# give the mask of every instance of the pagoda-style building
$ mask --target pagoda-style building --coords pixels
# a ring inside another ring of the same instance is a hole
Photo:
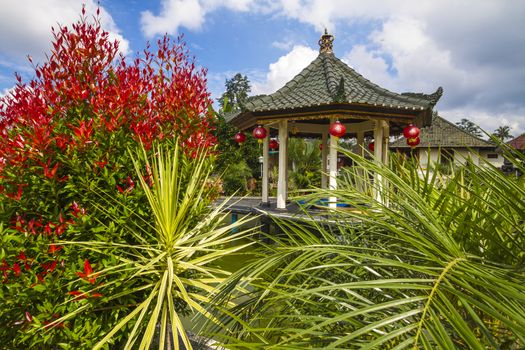
[[[285,209],[287,196],[287,145],[289,133],[295,136],[320,137],[324,146],[322,150],[322,187],[333,189],[337,187],[336,179],[337,171],[337,138],[329,134],[330,125],[338,120],[347,128],[344,137],[355,137],[362,153],[365,136],[372,136],[375,141],[374,155],[379,162],[387,162],[389,135],[399,132],[410,123],[422,127],[431,125],[433,108],[443,93],[441,86],[435,93],[429,95],[420,93],[393,93],[369,81],[336,57],[333,52],[333,43],[334,37],[326,32],[319,41],[320,48],[318,57],[283,87],[270,95],[261,95],[250,98],[241,111],[230,115],[225,119],[243,131],[260,125],[267,130],[263,145],[262,204],[269,204],[268,181],[269,136],[277,134],[279,139],[279,150],[277,201],[277,209]],[[336,207],[336,198],[330,197],[330,207]],[[326,146],[329,139],[329,147]]]

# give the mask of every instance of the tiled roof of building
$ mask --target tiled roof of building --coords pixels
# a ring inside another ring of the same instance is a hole
[[[430,95],[418,94],[398,94],[387,90],[369,81],[336,57],[331,53],[320,53],[316,59],[282,88],[272,94],[249,101],[245,107],[251,111],[255,111],[299,108],[307,106],[324,105],[334,103],[352,103],[387,106],[403,109],[425,109],[434,105],[441,95],[443,89],[438,89],[435,94]]]
[[[442,87],[434,93],[429,95],[412,93],[404,93],[400,94],[389,91],[371,82],[351,68],[331,53],[320,53],[318,57],[283,87],[271,95],[262,95],[249,99],[243,108],[248,111],[255,112],[278,110],[294,109],[339,103],[352,103],[364,105],[383,106],[400,109],[423,110],[433,107],[442,95]],[[229,119],[235,118],[236,114],[231,115]]]
[[[508,142],[507,143],[507,144],[515,149],[520,150],[525,150],[525,134],[524,134],[520,136],[519,136]]]
[[[464,130],[452,123],[439,116],[435,115],[433,118],[431,126],[427,127],[421,129],[420,136],[421,141],[417,148],[439,147],[465,147],[480,148],[497,147],[494,143],[482,139]],[[395,148],[408,148],[405,137],[401,137],[390,144],[390,147]]]
[[[267,114],[293,114],[297,111],[321,109],[325,111],[332,109],[351,111],[364,109],[374,112],[381,110],[390,113],[415,116],[424,115],[428,125],[432,108],[440,98],[443,92],[441,86],[434,94],[410,93],[395,93],[381,87],[368,80],[344,63],[333,54],[332,47],[333,36],[326,33],[320,39],[320,52],[316,59],[279,90],[269,95],[254,96],[247,101],[241,110],[226,116],[226,121],[234,121],[240,124],[239,119],[248,118],[258,115]]]

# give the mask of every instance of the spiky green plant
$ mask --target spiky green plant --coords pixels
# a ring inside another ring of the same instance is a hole
[[[187,313],[199,314],[213,322],[218,322],[207,310],[216,285],[222,282],[230,273],[217,265],[217,260],[244,249],[248,244],[235,244],[238,240],[247,236],[252,229],[232,233],[232,229],[246,223],[246,218],[231,224],[224,224],[227,213],[222,205],[212,209],[208,197],[210,190],[209,178],[212,168],[212,163],[204,150],[200,152],[193,158],[185,155],[177,147],[172,151],[158,147],[150,161],[144,148],[139,154],[132,154],[134,168],[151,209],[151,217],[145,217],[132,212],[128,219],[136,223],[125,226],[131,231],[128,235],[136,240],[135,244],[108,241],[62,242],[111,257],[119,263],[89,275],[108,282],[85,292],[86,297],[98,292],[104,295],[103,302],[95,311],[89,301],[73,301],[81,303],[76,311],[56,320],[51,326],[81,316],[82,312],[101,312],[106,304],[112,308],[121,307],[130,311],[95,345],[94,349],[105,348],[108,344],[126,349],[149,349],[154,343],[159,349],[180,347],[179,338],[187,350],[192,348],[181,318]],[[125,206],[125,203],[113,203],[102,193],[100,199],[108,206]],[[135,300],[132,305],[119,305],[119,300]],[[123,341],[115,345],[116,335]],[[114,220],[123,220],[118,216]]]
[[[351,209],[333,211],[326,219],[316,217],[301,223],[277,221],[285,235],[274,239],[257,261],[235,274],[222,297],[224,302],[232,298],[230,288],[239,283],[250,283],[251,293],[222,320],[230,332],[222,338],[229,349],[518,349],[525,347],[525,187],[523,181],[505,175],[488,164],[467,166],[458,170],[448,180],[429,170],[425,173],[409,162],[395,162],[391,168],[346,152],[362,171],[342,180],[335,194],[341,202],[352,205]],[[383,186],[382,201],[376,201],[371,195],[355,190],[364,182],[366,188],[378,189],[378,183],[371,181],[370,173],[380,174],[388,183]],[[224,333],[211,326],[208,331],[218,337]],[[523,170],[524,157],[513,162]],[[328,194],[320,192],[313,201]]]

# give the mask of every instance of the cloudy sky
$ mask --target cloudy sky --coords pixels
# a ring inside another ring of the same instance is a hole
[[[318,52],[317,40],[325,27],[335,36],[334,49],[336,55],[370,80],[395,92],[434,92],[439,85],[444,87],[444,95],[436,107],[442,116],[454,122],[464,118],[472,120],[489,132],[502,125],[509,125],[514,136],[525,131],[525,1],[514,0],[311,0],[100,0],[103,26],[121,42],[121,51],[133,57],[147,43],[166,33],[175,36],[183,34],[198,64],[208,69],[208,87],[215,98],[223,92],[225,79],[239,72],[248,76],[252,84],[252,94],[269,93],[278,89],[315,58]],[[78,19],[82,3],[86,3],[87,11],[93,13],[97,7],[95,0],[0,0],[0,94],[5,94],[14,84],[14,72],[18,72],[26,79],[33,78],[33,71],[26,58],[30,54],[35,62],[43,62],[51,41],[51,26],[71,24]]]

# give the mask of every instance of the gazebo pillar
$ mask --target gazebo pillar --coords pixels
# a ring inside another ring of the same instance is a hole
[[[374,153],[375,161],[382,164],[385,156],[384,153],[385,152],[384,147],[385,146],[384,135],[385,127],[383,126],[387,123],[383,120],[379,120],[375,123],[374,134]],[[383,180],[382,175],[376,173],[374,176],[374,196],[375,200],[382,203]]]
[[[388,161],[389,150],[389,146],[390,130],[389,123],[386,121],[382,121],[383,132],[382,147],[383,152],[382,159],[382,163],[386,165],[388,164],[389,160]]]
[[[278,177],[277,196],[277,209],[286,209],[287,187],[287,169],[288,139],[288,120],[283,120],[279,122],[278,128],[279,140],[280,143],[279,148]]]
[[[329,189],[334,192],[337,188],[337,138],[332,135],[330,137],[329,164]],[[329,208],[337,208],[337,198],[334,196],[329,196]],[[332,118],[332,123],[336,120]]]
[[[265,127],[266,131],[266,136],[263,141],[263,155],[262,172],[261,177],[262,175],[262,203],[265,207],[269,205],[269,188],[268,184],[269,172],[269,143],[270,131],[268,127]]]
[[[322,133],[321,150],[321,154],[322,158],[321,165],[322,169],[321,178],[321,188],[325,190],[328,186],[327,185],[328,179],[327,175],[328,155],[328,149],[327,144],[328,134],[325,132]]]
[[[357,145],[358,147],[357,154],[361,156],[364,156],[364,132],[362,131],[358,132],[357,133]]]
[[[365,153],[364,136],[364,131],[358,131],[357,134],[357,152],[356,152],[359,156],[364,157]],[[359,191],[364,191],[365,186],[364,185],[364,171],[363,171],[360,166],[356,171],[357,176],[356,181],[356,186]]]

